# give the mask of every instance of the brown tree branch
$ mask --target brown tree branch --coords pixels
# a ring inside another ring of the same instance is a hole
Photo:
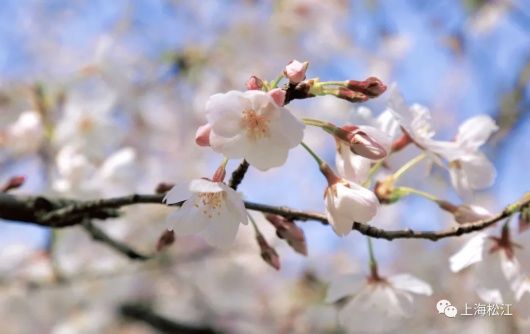
[[[78,201],[63,199],[50,199],[42,197],[20,197],[8,194],[0,194],[0,218],[36,224],[43,226],[59,228],[80,224],[85,219],[106,219],[118,214],[117,209],[122,207],[139,204],[162,204],[163,195],[147,195],[135,194],[127,196],[89,201]],[[426,239],[434,241],[448,237],[458,236],[487,228],[497,222],[509,217],[518,212],[524,207],[530,205],[530,198],[528,194],[520,200],[513,204],[506,207],[503,211],[488,219],[466,224],[459,225],[449,229],[438,231],[416,231],[411,229],[397,230],[386,230],[364,223],[354,222],[353,229],[365,235],[375,238],[380,238],[389,240],[410,238],[419,239]],[[310,220],[318,221],[324,224],[329,224],[326,216],[320,213],[298,210],[280,206],[275,206],[245,201],[246,209],[268,213],[277,214],[293,220],[305,221]]]
[[[152,257],[140,253],[130,247],[126,244],[122,242],[115,240],[109,236],[102,230],[91,222],[89,219],[85,219],[82,223],[83,227],[87,233],[91,235],[94,240],[101,242],[107,245],[116,251],[126,256],[130,259],[144,261],[149,259]]]
[[[144,322],[162,333],[195,334],[210,334],[221,333],[221,332],[210,327],[204,326],[196,326],[177,322],[156,313],[145,305],[134,303],[122,305],[119,310],[120,314],[124,317],[135,320]]]

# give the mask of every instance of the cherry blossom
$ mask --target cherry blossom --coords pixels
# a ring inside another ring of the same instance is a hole
[[[460,195],[465,197],[471,195],[472,191],[486,188],[492,185],[496,176],[496,172],[495,168],[485,155],[479,149],[498,128],[491,116],[481,115],[469,119],[460,125],[452,147],[444,147],[439,149],[438,152],[449,161],[449,170],[453,187],[457,190]]]
[[[347,274],[339,276],[332,281],[327,292],[326,302],[334,302],[349,297],[339,311],[339,323],[346,329],[363,332],[367,331],[378,332],[391,329],[399,326],[399,322],[410,316],[413,305],[413,294],[429,296],[433,293],[429,284],[409,274],[400,274],[388,277],[366,277],[360,274]]]
[[[358,222],[365,223],[371,220],[377,213],[380,205],[378,200],[373,192],[356,183],[340,178],[328,167],[322,169],[323,174],[326,176],[329,185],[326,189],[324,196],[326,211],[326,215],[335,233],[339,236],[344,236],[351,232],[354,222]]]
[[[194,179],[187,185],[177,185],[170,190],[164,198],[164,202],[168,204],[175,204],[184,201],[181,207],[171,214],[166,220],[171,224],[176,235],[186,235],[198,233],[211,245],[218,247],[226,247],[232,244],[236,236],[238,229],[240,223],[247,224],[248,217],[241,197],[232,189],[222,182],[216,182],[205,179]]]
[[[210,97],[206,104],[207,120],[211,127],[209,141],[213,150],[223,154],[228,158],[245,158],[250,164],[263,171],[281,165],[286,161],[289,150],[301,142],[303,135],[304,125],[286,109],[279,106],[271,96],[265,92],[253,90],[243,92],[233,91],[223,94],[216,94]]]

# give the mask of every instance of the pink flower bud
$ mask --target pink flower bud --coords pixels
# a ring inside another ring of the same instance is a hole
[[[306,71],[308,67],[309,63],[307,62],[302,63],[296,60],[292,60],[285,68],[284,71],[284,75],[288,78],[291,83],[298,83],[304,80],[306,76]]]
[[[174,231],[171,229],[166,229],[160,236],[158,240],[156,248],[157,252],[159,252],[164,249],[168,247],[174,243],[175,239]]]
[[[439,200],[438,204],[440,208],[453,214],[456,222],[460,224],[471,223],[491,218],[493,216],[491,212],[484,208],[479,206],[473,205],[465,205],[467,204],[459,205],[455,205],[449,202],[443,200]]]
[[[260,248],[261,254],[262,259],[271,266],[277,270],[281,269],[280,268],[280,259],[275,249],[270,246],[265,239],[261,234],[256,235],[256,239]]]
[[[276,229],[277,236],[282,239],[285,239],[291,248],[292,248],[297,252],[303,255],[307,256],[307,246],[304,233],[302,229],[297,226],[293,221],[281,216],[272,214],[267,214],[266,218]]]
[[[248,91],[249,90],[261,90],[263,86],[263,80],[255,76],[251,76],[247,81],[245,85]]]
[[[280,107],[284,105],[286,93],[285,90],[278,88],[277,88],[268,92],[268,93],[272,98],[276,104]]]
[[[386,149],[375,138],[364,131],[359,129],[353,125],[346,125],[339,128],[335,128],[334,134],[337,139],[344,141],[348,143],[352,152],[363,157],[374,160],[378,160],[384,158],[387,154]]]
[[[340,98],[353,103],[364,102],[368,100],[369,98],[368,96],[360,92],[354,91],[347,88],[339,87],[335,95],[339,98]]]
[[[0,192],[6,192],[19,188],[23,185],[25,181],[25,177],[23,176],[16,176],[12,177],[1,187]]]
[[[347,84],[347,88],[353,91],[361,93],[365,95],[370,98],[373,98],[378,96],[385,92],[387,88],[378,78],[373,77],[369,77],[369,78],[363,81],[349,80]]]
[[[210,146],[209,138],[211,130],[211,126],[208,122],[198,128],[196,132],[195,139],[197,145],[205,147],[206,146]]]

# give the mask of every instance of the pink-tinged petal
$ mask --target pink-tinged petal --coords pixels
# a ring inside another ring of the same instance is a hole
[[[335,158],[336,167],[339,175],[345,179],[352,182],[361,183],[365,181],[368,177],[371,164],[371,160],[360,156],[355,154],[350,150],[349,145],[347,145],[342,141],[337,141],[337,150]]]
[[[354,295],[361,289],[366,282],[365,276],[361,274],[345,274],[334,278],[330,283],[329,287],[327,291],[325,302],[330,303],[338,301],[342,298]]]
[[[192,194],[189,188],[189,183],[178,183],[169,190],[166,194],[163,200],[163,202],[169,204],[173,204],[186,200],[191,197]]]
[[[189,186],[189,190],[194,193],[214,193],[223,191],[222,184],[217,182],[213,182],[209,180],[205,179],[195,179],[191,181]]]
[[[475,117],[470,118],[460,125],[455,141],[459,143],[461,146],[471,150],[476,150],[486,142],[491,135],[499,129],[494,120],[490,116],[484,115],[480,115]]]
[[[212,126],[212,131],[224,137],[234,137],[242,131],[241,119],[243,111],[251,108],[251,101],[245,96],[243,92],[235,91],[230,91],[223,94],[216,94],[211,96],[206,103],[206,116],[208,123]]]
[[[285,101],[286,91],[280,88],[276,88],[268,92],[268,93],[279,108],[283,106]]]
[[[374,193],[367,189],[359,185],[342,180],[331,187],[326,192],[325,198],[326,214],[331,225],[335,233],[339,236],[344,236],[351,232],[354,221],[365,223],[372,219],[379,209],[379,202]]]
[[[292,60],[285,68],[284,71],[284,75],[288,78],[290,82],[294,83],[298,83],[304,80],[306,76],[306,72],[309,64],[308,62],[304,62],[302,63],[296,60]]]
[[[281,146],[288,150],[297,146],[301,143],[304,133],[305,125],[289,111],[285,108],[281,108],[270,121],[271,133],[270,139],[274,144],[276,146]]]
[[[417,294],[430,295],[432,294],[432,290],[431,286],[427,283],[409,274],[400,274],[388,278],[389,283],[396,289],[411,292]]]
[[[458,272],[467,267],[475,263],[482,261],[484,249],[484,245],[487,235],[486,233],[482,232],[471,238],[466,244],[465,244],[463,248],[456,253],[449,259],[451,272]]]
[[[198,128],[196,132],[195,139],[197,145],[205,147],[210,146],[210,140],[211,126],[208,122]]]

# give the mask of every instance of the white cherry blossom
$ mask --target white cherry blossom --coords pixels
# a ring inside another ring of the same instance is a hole
[[[348,297],[338,316],[340,325],[346,329],[362,332],[379,332],[398,327],[400,322],[410,316],[413,306],[413,294],[429,296],[433,293],[429,284],[409,274],[400,274],[388,277],[366,277],[360,274],[347,274],[338,277],[331,282],[326,298],[326,302],[333,302]]]
[[[174,204],[182,201],[186,201],[182,205],[166,219],[173,227],[175,234],[180,235],[186,235],[198,233],[211,245],[218,247],[226,247],[232,244],[236,236],[238,229],[240,223],[247,224],[247,213],[245,209],[243,201],[237,192],[222,182],[216,182],[205,179],[194,179],[187,185],[177,185],[168,192],[164,200],[168,204]]]
[[[233,91],[223,94],[216,94],[210,97],[206,105],[207,119],[211,127],[209,142],[213,150],[223,154],[228,158],[244,158],[252,165],[261,170],[265,170],[282,165],[286,161],[289,150],[301,143],[303,135],[304,125],[285,108],[279,106],[269,94],[256,90],[250,90],[245,92]]]
[[[440,148],[438,151],[443,157],[449,161],[449,170],[453,186],[461,196],[465,197],[471,195],[472,191],[486,188],[492,185],[496,176],[496,171],[494,166],[488,159],[479,149],[498,128],[493,119],[486,115],[481,115],[470,118],[460,125],[459,129],[454,141],[454,146]]]
[[[341,179],[326,188],[325,197],[326,215],[335,233],[339,236],[344,236],[351,232],[354,222],[358,222],[365,223],[371,220],[377,213],[380,205],[378,200],[374,193],[358,184]]]

